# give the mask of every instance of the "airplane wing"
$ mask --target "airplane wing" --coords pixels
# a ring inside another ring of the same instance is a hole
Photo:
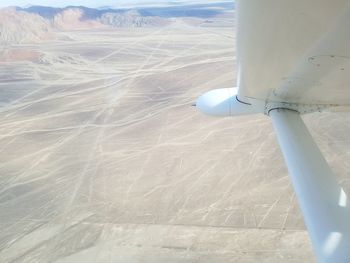
[[[350,103],[350,2],[346,0],[278,0],[238,0],[236,3],[238,20],[237,25],[237,57],[239,97],[252,98],[269,102],[284,102],[310,104],[327,104],[346,105]]]
[[[350,262],[350,200],[338,182],[332,171],[302,120],[300,114],[339,108],[350,111],[350,0],[237,0],[237,56],[238,88],[227,88],[210,91],[197,98],[197,109],[207,114],[217,116],[237,116],[245,114],[264,113],[271,118],[304,218],[316,255],[320,262]]]

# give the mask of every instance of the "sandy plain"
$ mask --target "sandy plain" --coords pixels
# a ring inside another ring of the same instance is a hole
[[[262,115],[218,119],[201,115],[191,105],[200,94],[214,88],[235,86],[235,52],[233,27],[193,27],[180,23],[162,28],[120,29],[113,31],[66,32],[61,40],[43,44],[23,45],[1,48],[9,54],[11,49],[20,50],[24,54],[40,54],[30,61],[31,55],[21,60],[0,62],[0,227],[0,262],[206,262],[315,262],[311,246],[285,166],[269,118]],[[305,115],[305,120],[345,189],[349,189],[350,118],[348,114],[328,114]]]

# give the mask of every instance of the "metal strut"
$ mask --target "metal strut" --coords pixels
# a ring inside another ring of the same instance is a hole
[[[350,205],[346,194],[337,182],[336,178],[301,118],[299,113],[295,111],[286,109],[273,109],[269,113],[273,123],[288,169],[304,218],[305,223],[315,250],[318,261],[323,262],[341,263],[350,262]]]

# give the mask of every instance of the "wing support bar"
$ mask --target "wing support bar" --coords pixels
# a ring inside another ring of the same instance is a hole
[[[286,109],[273,109],[269,113],[273,123],[288,169],[304,218],[305,223],[308,231],[319,262],[334,262],[341,263],[350,262],[350,204],[346,194],[337,182],[336,178],[312,137],[297,111]]]

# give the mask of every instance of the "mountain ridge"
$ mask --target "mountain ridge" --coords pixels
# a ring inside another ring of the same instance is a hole
[[[77,8],[81,9],[84,13],[84,17],[81,19],[95,19],[100,18],[103,14],[108,13],[115,13],[120,14],[128,12],[132,10],[136,10],[143,16],[157,16],[165,18],[176,17],[193,17],[202,18],[215,16],[220,14],[225,11],[234,9],[234,4],[230,2],[219,2],[215,3],[199,4],[179,5],[175,5],[160,7],[156,6],[127,8],[115,8],[107,6],[100,8],[92,8],[84,6],[67,6],[62,8],[45,6],[35,5],[28,7],[24,8],[15,6],[16,10],[23,11],[30,13],[34,13],[39,15],[45,18],[52,18],[59,13],[68,9]]]
[[[219,16],[233,10],[234,6],[232,3],[222,2],[218,3],[199,4],[185,5],[176,5],[168,7],[157,7],[121,8],[117,9],[108,7],[100,8],[91,8],[83,6],[69,6],[62,8],[44,6],[16,7],[6,8],[0,9],[0,43],[4,44],[23,43],[33,43],[43,41],[48,41],[54,38],[57,31],[67,31],[114,28],[121,27],[159,27],[166,26],[179,21],[188,25],[201,25],[209,19]]]

